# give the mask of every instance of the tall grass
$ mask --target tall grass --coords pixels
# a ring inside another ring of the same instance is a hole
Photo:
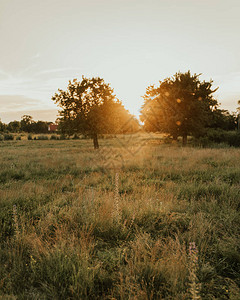
[[[239,241],[240,233],[239,203],[240,157],[240,150],[229,148],[215,149],[182,148],[177,145],[166,145],[156,143],[158,136],[151,137],[139,135],[130,137],[122,137],[101,140],[102,145],[99,152],[93,151],[91,141],[83,140],[26,141],[6,141],[1,145],[0,192],[0,238],[1,242],[0,255],[0,296],[4,299],[201,299],[239,299],[240,271]]]

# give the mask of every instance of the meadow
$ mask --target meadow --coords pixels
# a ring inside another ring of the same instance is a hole
[[[181,143],[163,144],[159,135],[136,134],[99,139],[100,150],[93,150],[92,141],[87,139],[71,140],[19,140],[0,142],[0,299],[186,299],[240,299],[240,163],[240,150],[232,147],[214,148],[181,147]]]

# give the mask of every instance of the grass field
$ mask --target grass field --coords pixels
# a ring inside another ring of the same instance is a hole
[[[183,148],[177,144],[161,144],[157,135],[134,135],[100,140],[100,149],[94,152],[91,140],[4,141],[0,143],[0,238],[1,242],[0,257],[0,299],[201,299],[240,299],[240,203],[240,150],[232,148],[218,149]]]

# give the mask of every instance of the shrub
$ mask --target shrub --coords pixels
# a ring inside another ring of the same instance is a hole
[[[72,140],[73,138],[74,140],[79,139],[79,136],[75,133],[73,137],[72,136]]]
[[[59,136],[55,135],[51,135],[50,139],[53,140],[59,140]]]
[[[220,143],[225,141],[226,143],[226,133],[228,133],[224,131],[219,129],[211,129],[207,131],[207,133],[206,137],[211,141],[216,143]]]
[[[17,136],[16,139],[17,140],[21,140],[21,136]]]
[[[240,147],[240,132],[229,131],[231,132],[227,132],[226,138],[229,145],[232,146],[236,147]]]
[[[217,144],[223,144],[236,147],[240,147],[240,133],[236,131],[227,131],[219,129],[209,129],[204,137],[202,137],[198,138],[195,142],[196,145],[205,147],[209,146],[213,146]]]
[[[61,134],[60,136],[60,140],[65,140],[66,139],[66,135],[65,134]]]
[[[40,140],[48,140],[48,136],[44,135],[40,135],[40,137],[39,135],[37,139]]]
[[[0,135],[0,141],[3,141],[4,139],[4,137],[1,133]]]
[[[31,134],[28,135],[28,140],[32,140],[33,139]]]
[[[4,140],[14,140],[14,136],[11,134],[6,134],[8,133],[4,134]]]
[[[173,140],[170,136],[165,136],[163,139],[164,144],[171,144]]]

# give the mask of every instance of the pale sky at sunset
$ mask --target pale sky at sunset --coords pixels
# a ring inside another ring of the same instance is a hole
[[[35,120],[55,121],[57,107],[51,99],[58,88],[66,89],[69,79],[78,78],[80,81],[82,74],[87,77],[100,76],[113,87],[117,96],[130,112],[137,115],[143,101],[141,97],[145,94],[146,87],[174,74],[178,71],[184,72],[190,69],[192,73],[203,73],[200,79],[204,80],[214,79],[214,87],[220,86],[215,96],[225,109],[235,112],[240,95],[240,0],[94,0],[0,0],[0,119],[4,122],[20,119],[23,114],[31,114]]]

